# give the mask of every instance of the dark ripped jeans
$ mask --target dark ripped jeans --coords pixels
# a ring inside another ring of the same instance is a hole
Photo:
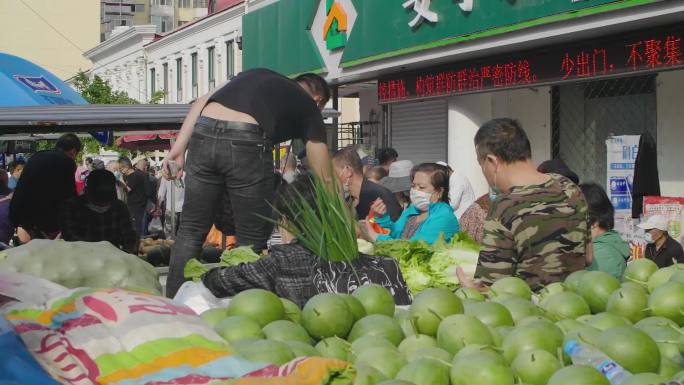
[[[252,245],[255,250],[264,250],[273,228],[272,223],[262,217],[270,218],[272,214],[270,203],[274,193],[274,184],[272,143],[264,138],[259,127],[253,124],[220,121],[200,116],[194,128],[188,147],[185,170],[185,198],[180,225],[172,252],[166,290],[166,295],[171,299],[184,282],[183,269],[189,259],[199,257],[204,241],[216,218],[217,211],[225,209],[228,199],[233,211],[236,241],[238,246]]]

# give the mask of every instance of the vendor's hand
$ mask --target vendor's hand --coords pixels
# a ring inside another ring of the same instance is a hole
[[[384,202],[381,198],[377,198],[372,204],[370,208],[376,215],[378,217],[382,217],[386,215],[387,213],[387,208]]]
[[[172,150],[164,160],[162,166],[162,174],[166,180],[170,180],[181,179],[183,174],[184,166],[184,153],[177,154]],[[171,177],[171,171],[169,165],[169,161],[174,160],[177,166],[177,172],[175,176]]]
[[[371,243],[376,241],[379,234],[375,231],[371,223],[367,221],[363,220],[365,221],[361,221],[362,225],[366,225],[364,229],[368,239]]]
[[[459,281],[460,286],[466,288],[472,288],[481,291],[486,291],[486,288],[482,282],[471,279],[466,275],[461,266],[457,266],[456,270],[456,274]]]
[[[361,221],[354,226],[357,239],[360,238],[366,239],[365,238],[365,232],[362,230],[365,229],[365,224],[361,222],[365,222],[366,221]]]

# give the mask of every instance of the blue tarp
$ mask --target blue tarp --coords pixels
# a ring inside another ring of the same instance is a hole
[[[17,107],[47,105],[63,105],[88,104],[86,100],[77,92],[53,74],[41,67],[31,62],[16,56],[0,52],[0,107]],[[91,134],[102,143],[106,143],[110,137],[107,132]]]

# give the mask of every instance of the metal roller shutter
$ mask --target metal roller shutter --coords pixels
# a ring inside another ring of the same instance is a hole
[[[447,100],[441,99],[391,105],[391,146],[397,150],[400,159],[412,160],[416,165],[425,162],[447,161],[448,111]]]

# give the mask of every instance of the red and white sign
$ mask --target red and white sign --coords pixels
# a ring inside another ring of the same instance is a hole
[[[684,244],[684,235],[682,231],[682,225],[684,222],[684,197],[652,197],[644,197],[644,219],[654,215],[661,215],[667,217],[669,220],[669,228],[668,232],[671,237]]]

